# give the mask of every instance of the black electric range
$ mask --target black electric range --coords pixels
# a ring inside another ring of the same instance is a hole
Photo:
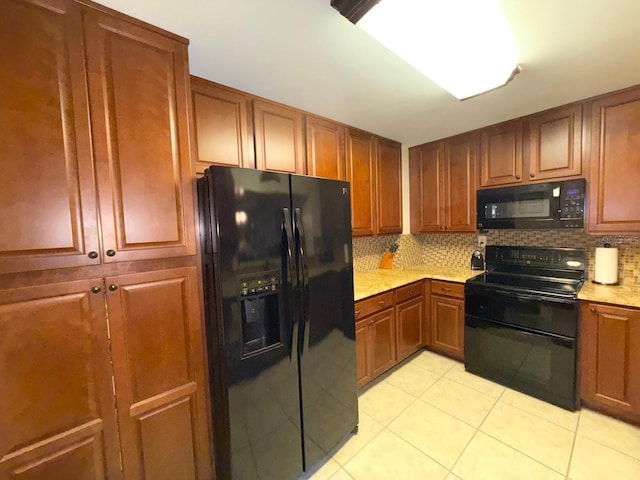
[[[531,395],[572,410],[577,407],[576,384],[576,354],[578,315],[577,294],[584,280],[586,268],[586,251],[578,249],[499,246],[487,246],[486,250],[487,272],[471,279],[465,285],[465,366],[466,370]]]

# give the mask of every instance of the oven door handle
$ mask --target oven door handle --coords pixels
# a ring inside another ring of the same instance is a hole
[[[485,291],[491,295],[495,294],[505,298],[509,301],[509,300],[540,301],[546,301],[565,304],[572,304],[576,302],[575,298],[558,297],[542,293],[538,294],[532,293],[527,293],[516,291],[516,289],[511,290],[485,287]]]

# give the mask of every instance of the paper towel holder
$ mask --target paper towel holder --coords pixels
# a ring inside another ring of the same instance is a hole
[[[598,285],[611,286],[615,286],[620,284],[618,275],[616,275],[616,282],[604,282],[596,281],[595,278],[590,281],[593,283]],[[611,248],[611,244],[609,243],[604,243],[603,246],[605,248]],[[594,276],[595,277],[595,273]]]

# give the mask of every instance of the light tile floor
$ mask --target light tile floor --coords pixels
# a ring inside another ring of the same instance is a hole
[[[640,429],[586,409],[576,412],[570,412],[465,372],[463,364],[424,350],[361,392],[359,400],[360,419],[359,433],[346,440],[329,459],[304,478],[311,480],[432,480],[498,480],[505,479],[640,480]]]

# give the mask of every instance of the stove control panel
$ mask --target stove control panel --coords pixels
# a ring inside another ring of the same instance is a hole
[[[522,247],[516,246],[486,246],[486,261],[488,266],[514,265],[518,266],[576,270],[586,270],[586,252],[581,249],[558,248]]]

